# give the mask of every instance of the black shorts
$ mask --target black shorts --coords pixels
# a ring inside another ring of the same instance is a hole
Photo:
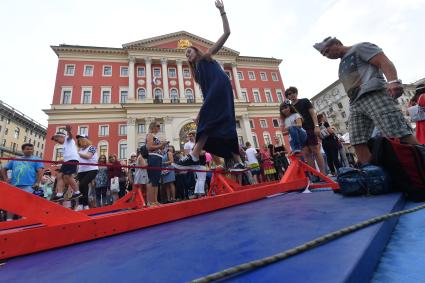
[[[159,170],[148,170],[150,169],[147,170],[149,182],[150,183],[154,186],[159,186],[160,182],[161,175],[161,171]],[[149,154],[148,161],[148,166],[151,167],[161,167],[162,163],[162,157],[153,154]]]
[[[307,135],[307,139],[305,147],[306,146],[317,146],[319,144],[317,135],[316,134],[314,131],[314,129],[310,129],[306,130]]]
[[[63,173],[63,175],[72,175],[76,173],[77,173],[78,165],[79,164],[62,164],[62,165],[59,171],[61,173]],[[72,162],[77,163],[80,161],[76,160],[70,160],[65,162]]]

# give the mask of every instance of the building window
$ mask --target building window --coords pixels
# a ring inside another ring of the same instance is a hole
[[[254,146],[255,148],[259,148],[259,145],[258,140],[256,135],[253,135],[252,138],[253,138]]]
[[[283,140],[283,135],[280,133],[276,133],[276,137],[277,137],[280,143],[280,144],[285,145],[284,138]]]
[[[239,120],[236,120],[236,128],[239,129],[241,128],[241,125]]]
[[[255,74],[253,71],[249,71],[248,74],[249,80],[255,80],[256,79]]]
[[[119,125],[119,135],[122,136],[126,136],[127,134],[127,125]]]
[[[160,130],[158,131],[163,132],[164,132],[165,128],[164,127],[164,123],[160,123]]]
[[[17,139],[19,138],[20,130],[18,127],[16,127],[14,133],[14,138]]]
[[[154,96],[154,103],[163,103],[163,93],[161,89],[157,88],[158,89],[155,89],[154,94],[155,98]]]
[[[253,120],[249,120],[250,128],[253,129],[254,129],[255,126],[253,125],[255,125]]]
[[[272,95],[270,90],[266,90],[268,91],[265,91],[266,100],[268,103],[272,103],[273,101]]]
[[[138,128],[136,129],[138,129],[138,133],[141,134],[146,132],[145,124],[144,124],[140,123],[142,124],[138,124]]]
[[[102,104],[107,104],[111,103],[111,91],[109,90],[102,90],[102,94],[101,101]]]
[[[341,113],[342,118],[346,118],[346,114],[344,111],[342,112]]]
[[[120,93],[120,103],[127,103],[128,95],[128,91],[126,90],[121,90]]]
[[[240,145],[244,145],[244,143],[243,136],[238,136],[238,141]]]
[[[138,94],[138,100],[144,100],[146,97],[146,92],[144,88],[139,88],[137,92]]]
[[[79,126],[78,130],[78,134],[81,135],[88,135],[88,127],[86,126]]]
[[[120,76],[123,77],[128,77],[128,67],[126,66],[121,66],[120,69]]]
[[[277,73],[273,72],[271,74],[273,82],[274,81],[278,81],[278,78]]]
[[[3,139],[2,142],[2,143],[3,148],[6,144],[6,139]]]
[[[263,81],[267,81],[267,76],[265,72],[260,72],[260,79]]]
[[[176,72],[176,68],[169,68],[168,71],[168,77],[171,78],[176,78],[177,76]]]
[[[92,65],[84,65],[84,71],[83,75],[86,76],[93,76],[94,66]]]
[[[7,118],[6,121],[7,124],[10,124],[11,120],[10,118]]]
[[[99,155],[109,156],[108,155],[108,145],[104,144],[99,144]]]
[[[62,93],[62,104],[71,104],[72,92],[71,90],[63,90]]]
[[[254,90],[256,91],[253,91],[254,101],[255,102],[261,102],[260,95],[258,90]]]
[[[55,156],[55,160],[58,161],[63,160],[63,148],[58,148],[60,147],[56,148]]]
[[[240,80],[244,80],[244,77],[242,72],[240,71],[237,72],[238,76],[239,81]]]
[[[88,89],[83,89],[82,100],[82,104],[89,104],[91,103],[92,91]]]
[[[342,109],[343,107],[342,103],[340,101],[337,105],[339,109]]]
[[[275,128],[279,128],[280,126],[279,120],[278,119],[274,119],[272,120],[273,122],[273,127]]]
[[[272,144],[271,143],[271,139],[269,134],[263,134],[264,141],[266,145]]]
[[[109,136],[109,126],[107,125],[103,125],[99,126],[99,136]]]
[[[137,77],[145,77],[145,67],[137,67]]]
[[[263,128],[268,128],[267,121],[262,119],[261,121],[260,119],[260,127]]]
[[[185,94],[187,102],[188,103],[192,103],[196,102],[194,100],[193,92],[192,89],[187,89],[185,90]]]
[[[248,102],[247,92],[245,91],[241,91],[241,98],[243,102]]]
[[[127,143],[125,142],[121,142],[119,145],[119,159],[122,160],[127,159]]]
[[[188,69],[183,69],[183,77],[186,78],[190,78],[191,76],[190,70]]]
[[[75,72],[75,65],[73,64],[66,64],[65,66],[65,70],[64,75],[67,76],[74,76]]]
[[[278,90],[277,92],[276,90],[277,99],[278,97],[278,102],[281,103],[284,101],[283,98],[283,96],[282,91]]]
[[[161,68],[159,68],[155,67],[154,69],[153,67],[153,76],[156,77],[161,77]]]
[[[103,66],[103,76],[112,76],[112,66],[106,65],[107,66]]]
[[[225,71],[225,73],[228,77],[231,81],[232,80],[231,75],[232,74],[228,71]]]
[[[174,88],[170,90],[170,95],[171,103],[177,103],[181,102],[179,100],[178,92],[177,89]]]

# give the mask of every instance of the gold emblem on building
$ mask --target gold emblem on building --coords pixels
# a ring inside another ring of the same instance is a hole
[[[185,49],[192,46],[192,44],[189,40],[185,39],[182,39],[178,41],[177,45],[177,49]]]

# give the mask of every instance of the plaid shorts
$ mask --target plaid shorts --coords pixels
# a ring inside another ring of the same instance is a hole
[[[388,137],[399,138],[407,136],[413,133],[412,129],[405,119],[399,107],[393,98],[390,97],[384,89],[371,92],[362,96],[350,106],[349,128],[350,138],[350,143],[353,145],[362,144],[366,143],[371,137],[375,126],[383,136]]]

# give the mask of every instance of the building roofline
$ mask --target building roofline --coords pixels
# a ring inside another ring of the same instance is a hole
[[[332,88],[341,82],[340,81],[338,78],[337,80],[328,86],[317,94],[310,99],[311,100],[313,100],[317,98],[323,94],[323,93]]]
[[[47,128],[38,122],[31,118],[25,115],[25,114],[11,106],[4,102],[5,101],[0,100],[0,106],[2,106],[4,107],[15,114],[15,113],[20,116],[18,117],[20,118],[27,121],[28,123],[33,124],[37,126],[47,133]]]

